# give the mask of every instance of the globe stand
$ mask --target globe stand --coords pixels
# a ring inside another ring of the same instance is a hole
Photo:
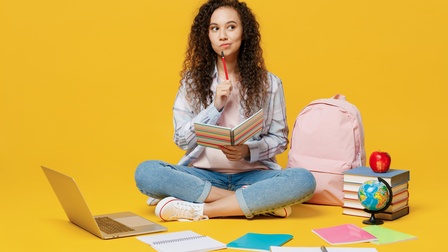
[[[384,223],[384,221],[377,219],[376,220],[375,213],[372,211],[370,211],[365,209],[364,211],[365,211],[369,213],[371,213],[371,217],[367,220],[365,220],[364,219],[363,224],[370,225],[380,225]],[[377,212],[379,211],[374,211]]]
[[[384,221],[377,219],[375,216],[376,213],[380,213],[384,211],[389,207],[392,202],[393,197],[392,190],[391,186],[383,179],[379,177],[378,176],[378,180],[386,185],[387,189],[389,193],[389,196],[387,204],[382,208],[376,211],[368,210],[369,209],[364,209],[364,211],[371,214],[371,216],[368,220],[364,220],[363,223],[363,224],[370,225],[380,225],[384,223]]]

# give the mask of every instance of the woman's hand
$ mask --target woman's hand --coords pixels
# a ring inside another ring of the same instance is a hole
[[[221,111],[226,104],[228,100],[231,93],[233,87],[231,82],[228,80],[225,81],[217,85],[215,97],[214,102],[214,106],[215,106],[217,110]]]
[[[220,148],[223,152],[229,161],[238,161],[250,155],[250,151],[248,145],[244,144],[243,145],[235,146],[227,145],[229,146],[221,146]]]

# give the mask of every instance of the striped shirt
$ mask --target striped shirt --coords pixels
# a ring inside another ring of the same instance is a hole
[[[276,160],[275,156],[286,150],[288,143],[288,137],[289,129],[287,123],[284,93],[281,80],[273,74],[268,72],[269,87],[267,91],[267,98],[263,107],[264,119],[262,131],[246,142],[250,150],[250,156],[246,159],[249,163],[259,161],[271,169],[281,169]],[[213,101],[206,108],[202,108],[199,113],[195,113],[191,105],[187,102],[186,98],[185,85],[183,84],[178,91],[173,108],[174,133],[173,140],[178,147],[186,151],[186,153],[177,164],[182,165],[189,165],[201,155],[205,147],[198,145],[196,141],[196,137],[194,129],[194,123],[198,122],[216,125],[222,113],[215,108]],[[219,83],[217,69],[215,68],[211,90],[215,95],[216,87]],[[240,113],[240,121],[244,120],[244,113]]]

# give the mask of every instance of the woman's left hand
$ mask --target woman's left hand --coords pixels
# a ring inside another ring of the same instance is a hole
[[[228,160],[233,161],[238,161],[250,155],[250,151],[248,145],[244,144],[243,145],[235,146],[227,145],[229,146],[221,146],[220,148],[226,156]]]

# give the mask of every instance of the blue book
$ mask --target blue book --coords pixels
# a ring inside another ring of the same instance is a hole
[[[380,177],[386,181],[391,187],[410,181],[410,174],[409,170],[391,169],[385,173],[376,173],[369,167],[360,166],[360,167],[354,168],[343,172],[344,180],[344,184],[345,182],[352,183],[363,183],[368,180],[376,179]]]
[[[289,234],[272,234],[252,233],[248,233],[227,244],[227,248],[231,248],[245,250],[266,251],[270,251],[270,246],[280,246],[284,244],[293,238],[293,235]]]

